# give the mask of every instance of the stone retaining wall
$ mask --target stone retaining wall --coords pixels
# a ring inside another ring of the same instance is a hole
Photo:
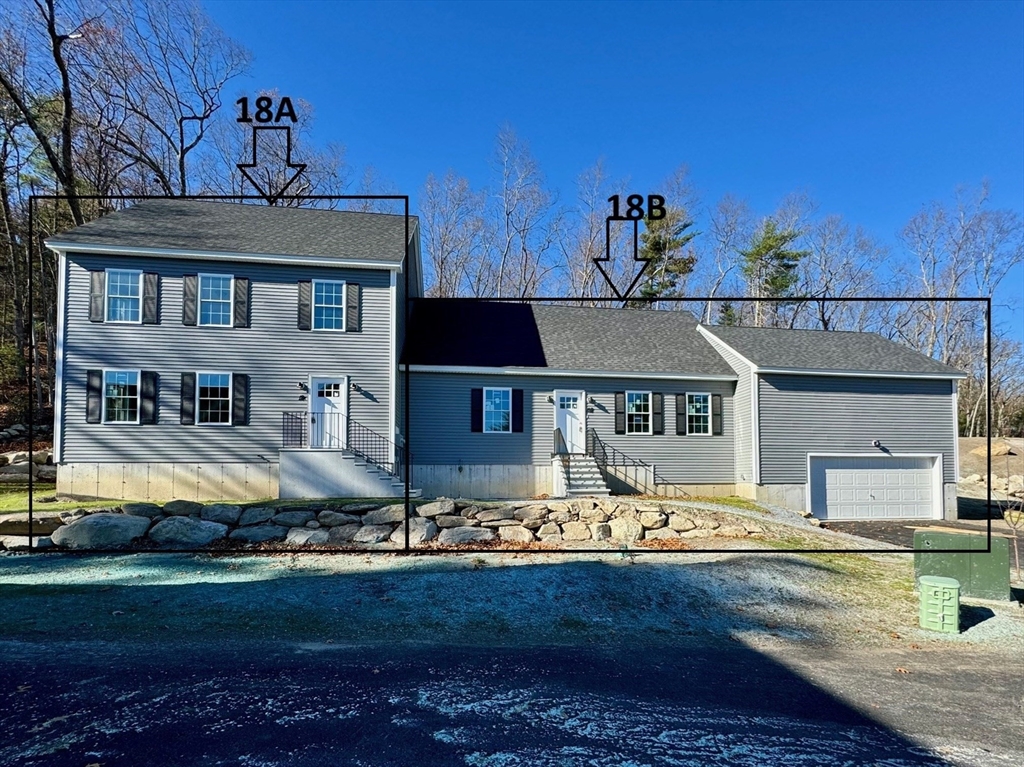
[[[397,549],[406,545],[405,510],[402,504],[383,505],[379,502],[257,505],[205,504],[177,499],[165,504],[127,503],[115,508],[36,513],[32,533],[49,537],[39,538],[39,545],[70,549],[173,549],[273,547]],[[660,542],[717,536],[740,538],[764,532],[763,527],[747,517],[679,505],[610,498],[584,498],[567,501],[520,501],[505,503],[442,499],[416,506],[409,521],[408,540],[413,547],[439,549],[462,546],[533,547],[543,548],[568,543],[575,547],[588,543],[614,546],[656,540]],[[27,515],[11,515],[9,520],[0,519],[0,535],[27,535]]]

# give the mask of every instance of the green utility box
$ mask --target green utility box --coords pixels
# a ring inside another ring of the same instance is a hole
[[[946,633],[959,633],[959,599],[960,585],[958,581],[952,578],[933,576],[922,576],[918,582],[920,590],[920,602],[919,623],[921,628]]]
[[[961,597],[1006,601],[1012,600],[1009,581],[1009,539],[993,534],[991,552],[986,553],[987,535],[983,532],[952,533],[921,529],[914,532],[914,555],[915,577],[918,581],[924,576],[936,576],[952,578],[959,582]],[[970,550],[969,553],[951,554],[934,553],[936,550]]]

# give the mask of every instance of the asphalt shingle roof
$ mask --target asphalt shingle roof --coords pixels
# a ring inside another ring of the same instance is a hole
[[[410,364],[481,367],[524,367],[563,370],[710,375],[734,377],[734,371],[696,330],[697,321],[689,312],[577,307],[563,305],[525,304],[451,299],[422,299],[415,303],[402,359]]]
[[[741,327],[703,326],[710,333],[760,368],[824,370],[847,372],[855,372],[963,376],[960,371],[874,333]]]
[[[399,215],[191,200],[159,199],[147,200],[50,238],[52,242],[190,251],[203,251],[366,260],[401,263],[404,255],[405,216]],[[410,237],[415,230],[416,218],[410,215]]]

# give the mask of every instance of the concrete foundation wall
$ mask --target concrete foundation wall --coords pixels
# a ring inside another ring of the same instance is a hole
[[[943,488],[943,519],[947,521],[954,521],[958,519],[958,506],[957,485],[954,483],[944,483]]]
[[[553,491],[552,465],[467,464],[461,467],[447,464],[414,465],[412,472],[412,487],[422,489],[424,497],[462,497],[484,499],[524,499],[544,494],[551,495]]]
[[[57,468],[57,495],[83,499],[101,499],[163,501],[178,499],[202,501],[211,500],[253,500],[278,497],[278,464],[265,462],[231,463],[185,463],[141,462],[105,463],[77,462],[60,464]]]
[[[755,500],[783,507],[796,511],[804,511],[806,506],[806,484],[772,484],[770,485],[756,485],[755,490]]]
[[[708,484],[698,485],[694,484],[662,485],[657,485],[657,494],[666,497],[683,497],[687,496],[710,497],[727,497],[736,495],[735,484]]]
[[[283,449],[279,452],[280,468],[279,497],[283,499],[308,498],[365,498],[404,497],[404,485],[397,487],[393,485],[393,479],[370,467],[363,461],[342,450]]]

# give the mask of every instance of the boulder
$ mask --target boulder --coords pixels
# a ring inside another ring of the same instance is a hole
[[[360,530],[353,536],[352,541],[356,543],[379,543],[388,540],[392,532],[392,525],[384,524],[372,524],[361,526]]]
[[[679,514],[671,514],[668,518],[667,522],[669,529],[678,532],[683,532],[694,529],[696,526],[692,519]]]
[[[475,518],[478,513],[482,510],[481,507],[474,505],[475,506],[464,507],[459,511],[459,515],[463,516],[464,518],[471,519]]]
[[[727,537],[744,537],[747,535],[747,531],[743,525],[736,524],[732,525],[726,525],[721,527],[717,530],[717,534]]]
[[[543,526],[546,522],[546,518],[538,518],[536,519],[529,519],[522,522],[521,526],[531,530],[536,530]]]
[[[546,543],[557,543],[562,541],[562,537],[560,533],[545,535],[539,536],[539,541]]]
[[[67,522],[61,517],[62,512],[52,511],[38,511],[33,513],[32,535],[49,535]],[[11,535],[20,536],[29,534],[29,517],[27,512],[20,512],[0,515],[0,535]]]
[[[982,475],[975,473],[970,475],[963,479],[964,482],[976,484],[983,482]]]
[[[536,536],[527,528],[520,526],[507,526],[498,529],[499,538],[504,541],[522,543],[532,542]]]
[[[600,523],[607,522],[610,517],[603,509],[599,507],[592,510],[580,512],[579,516],[580,520],[590,523]]]
[[[45,481],[56,481],[57,477],[57,467],[53,465],[39,465],[36,470],[35,475],[38,480]]]
[[[495,539],[495,533],[493,529],[478,527],[472,527],[465,526],[445,529],[441,531],[438,538],[438,542],[445,545],[454,545],[489,541]]]
[[[182,516],[187,517],[192,515],[201,513],[203,505],[196,502],[185,500],[172,500],[165,504],[163,508],[163,513],[169,516]]]
[[[60,520],[65,524],[69,524],[77,519],[85,516],[89,513],[86,509],[78,509],[59,512]]]
[[[293,545],[316,544],[327,544],[329,537],[328,530],[304,528],[306,527],[293,527],[288,529],[286,536],[286,542]]]
[[[440,499],[417,507],[416,512],[418,516],[426,518],[432,518],[441,515],[454,515],[456,512],[456,505],[455,501],[448,499]],[[403,515],[398,521],[404,518],[404,512]]]
[[[328,543],[335,544],[351,542],[354,537],[362,527],[361,524],[355,523],[328,528]]]
[[[618,517],[613,519],[608,523],[611,531],[611,538],[621,541],[628,542],[639,541],[643,536],[644,530],[640,522],[636,520],[623,517]]]
[[[711,530],[703,528],[695,528],[695,529],[679,533],[679,537],[688,539],[697,538],[705,538],[710,537],[714,534]]]
[[[554,511],[549,514],[547,518],[550,522],[559,523],[566,523],[571,521],[573,517],[572,512]]]
[[[232,540],[248,543],[260,543],[272,541],[283,541],[290,530],[302,528],[290,528],[273,524],[254,524],[233,530],[228,537]]]
[[[188,549],[202,547],[227,536],[228,530],[227,525],[215,522],[180,516],[173,516],[155,524],[148,537],[156,543],[167,548],[179,548]]]
[[[345,504],[336,509],[339,511],[350,514],[362,514],[381,507],[379,503],[365,502],[356,502],[354,503]]]
[[[655,529],[649,529],[645,531],[644,536],[645,540],[665,539],[678,538],[680,534],[666,527],[662,527]]]
[[[698,520],[697,525],[699,528],[711,530],[715,530],[720,527],[720,523],[713,518],[707,517]]]
[[[578,521],[570,521],[562,525],[562,539],[568,541],[583,541],[591,539],[591,532],[587,523]]]
[[[548,508],[542,505],[530,506],[517,509],[514,512],[514,518],[523,521],[547,518]]]
[[[611,538],[611,529],[609,524],[605,523],[590,523],[590,529],[592,538],[596,541],[606,540]]]
[[[515,509],[511,507],[507,506],[484,510],[477,513],[475,517],[479,522],[484,523],[492,522],[502,520],[515,520]]]
[[[143,516],[151,519],[163,515],[163,511],[159,505],[151,503],[139,502],[135,503],[126,503],[122,504],[121,509],[123,513],[135,516]]]
[[[752,521],[744,521],[741,523],[745,531],[749,534],[760,534],[764,532],[764,528],[756,523]]]
[[[478,524],[482,527],[495,528],[500,528],[508,526],[520,526],[521,524],[518,520],[512,519],[498,519],[500,520],[495,520],[479,522],[478,520],[473,520],[474,524]]]
[[[1016,455],[1011,445],[1004,441],[993,441],[991,454],[993,457],[1011,455]],[[984,457],[987,452],[987,445],[984,444],[971,450],[971,454]]]
[[[350,524],[359,524],[361,521],[359,516],[330,510],[321,511],[317,516],[318,523],[326,527],[333,527]]]
[[[664,527],[668,517],[660,511],[642,511],[638,513],[638,517],[641,524],[645,529],[652,530],[658,529]]]
[[[144,517],[113,513],[97,513],[85,516],[71,523],[58,528],[51,536],[52,542],[58,547],[72,549],[116,549],[126,547],[133,541],[145,535],[150,525],[150,520]]]
[[[288,527],[304,527],[306,523],[315,519],[315,513],[307,510],[302,510],[298,511],[287,511],[278,513],[273,515],[272,521],[276,524]]]
[[[0,474],[11,475],[27,475],[32,472],[36,465],[26,462],[21,463],[12,463],[6,466],[0,467]]]
[[[200,513],[200,518],[204,520],[232,526],[237,524],[240,518],[242,511],[241,507],[229,504],[211,504],[203,507]]]
[[[567,502],[557,501],[553,501],[546,504],[547,509],[553,512],[570,512],[570,507]]]
[[[305,527],[309,529],[319,529],[321,526],[319,522],[315,519],[306,523]]]
[[[53,545],[51,538],[47,536],[32,536],[32,544],[30,548],[29,543],[29,536],[0,536],[0,547],[12,552],[23,551],[51,549]]]
[[[449,528],[467,526],[476,526],[480,524],[475,520],[466,518],[460,515],[440,515],[433,518],[436,525],[440,528]]]
[[[275,513],[274,508],[264,507],[255,507],[244,510],[241,514],[238,523],[239,526],[249,526],[262,524],[272,519]]]
[[[574,499],[569,505],[569,511],[578,513],[579,514],[590,511],[597,507],[597,502],[591,498]]]
[[[27,451],[12,451],[4,454],[4,456],[7,460],[6,463],[11,464],[28,463],[28,455]]]
[[[405,517],[405,509],[404,504],[396,504],[374,510],[369,512],[363,516],[362,520],[363,526],[376,526],[396,523],[404,521]]]
[[[52,462],[52,452],[48,449],[41,450],[38,450],[33,452],[31,459],[32,462],[38,464],[48,464]]]
[[[558,535],[560,540],[561,534],[561,530],[558,524],[553,522],[549,522],[542,525],[537,531],[537,535],[542,537],[549,536]]]
[[[414,517],[409,520],[409,545],[417,545],[432,540],[438,535],[438,527],[433,520],[425,518]],[[405,542],[405,524],[401,523],[392,533],[389,539],[393,542],[404,546]]]

